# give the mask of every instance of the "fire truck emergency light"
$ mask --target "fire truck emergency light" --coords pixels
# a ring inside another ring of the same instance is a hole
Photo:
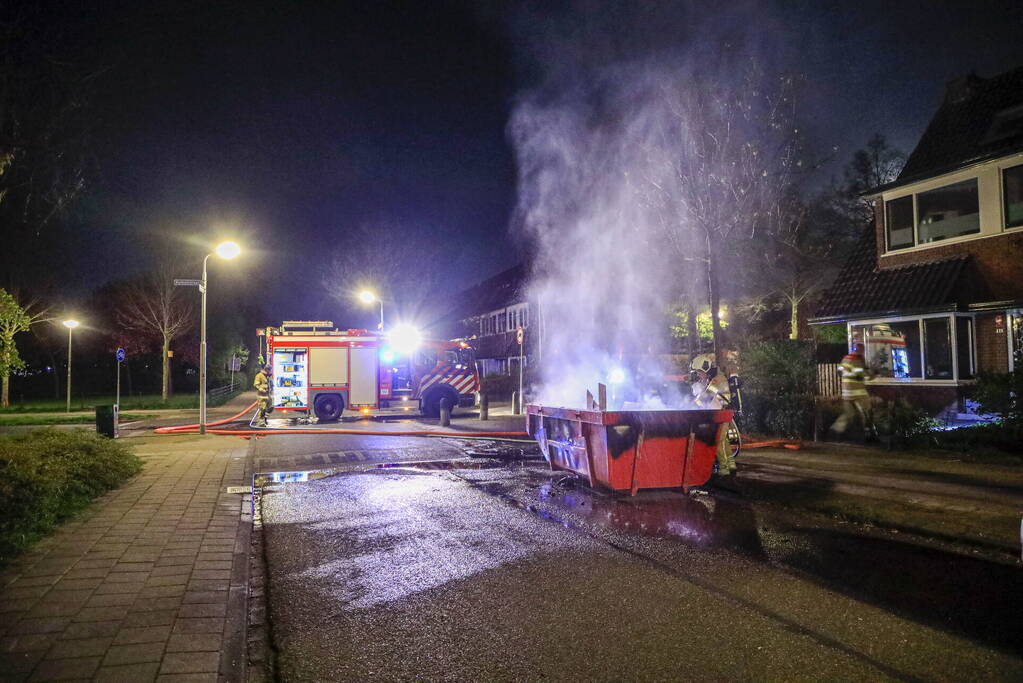
[[[380,359],[382,363],[388,364],[393,362],[395,358],[395,354],[394,350],[388,347],[386,347],[381,350],[380,355]]]
[[[398,353],[404,355],[410,355],[417,349],[421,341],[421,334],[414,326],[403,323],[394,327],[388,334],[390,342],[391,348]]]

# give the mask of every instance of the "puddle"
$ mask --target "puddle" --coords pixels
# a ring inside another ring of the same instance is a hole
[[[564,478],[560,481],[549,481],[539,486],[538,494],[541,501],[579,517],[586,524],[607,531],[664,539],[674,539],[692,546],[705,547],[727,547],[741,553],[758,557],[763,556],[755,516],[748,506],[703,494],[688,495],[673,491],[643,491],[640,496],[602,495],[574,482],[571,478]]]

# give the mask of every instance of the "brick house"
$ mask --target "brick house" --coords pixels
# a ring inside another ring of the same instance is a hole
[[[1005,372],[1023,368],[1023,72],[1022,68],[985,79],[972,75],[950,82],[943,102],[895,182],[872,190],[876,220],[824,297],[811,324],[844,322],[850,343],[865,342],[867,361],[879,373],[869,384],[870,393],[886,398],[903,397],[934,412],[960,407],[963,389],[982,371]],[[898,340],[895,346],[884,347],[881,338]]]
[[[475,349],[480,375],[517,375],[520,356],[520,349],[517,339],[517,329],[521,327],[524,332],[524,367],[528,367],[535,348],[537,327],[535,306],[532,306],[526,294],[526,266],[521,264],[499,273],[461,292],[453,298],[454,307],[445,326],[447,336],[468,339]]]

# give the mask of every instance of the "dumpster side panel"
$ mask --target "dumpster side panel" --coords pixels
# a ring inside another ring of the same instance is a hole
[[[610,461],[608,450],[606,429],[601,424],[581,423],[588,454],[588,467],[590,468],[592,485],[600,484],[606,486],[610,476]]]

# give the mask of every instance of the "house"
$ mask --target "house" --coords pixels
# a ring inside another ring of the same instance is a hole
[[[1023,368],[1023,72],[1023,67],[988,79],[970,75],[950,82],[943,102],[895,181],[870,192],[875,208],[875,221],[822,301],[811,324],[843,322],[847,327],[849,344],[864,343],[867,362],[878,374],[869,384],[870,393],[889,399],[902,397],[935,413],[960,407],[964,387],[974,381],[979,371],[1006,372]]]
[[[482,376],[498,374],[517,374],[521,352],[527,367],[537,341],[534,334],[538,329],[535,323],[535,309],[531,306],[526,293],[527,268],[521,264],[495,275],[461,292],[454,298],[455,310],[449,317],[450,336],[468,339],[475,349],[479,370]],[[523,348],[518,345],[517,331],[521,327],[523,331]]]

